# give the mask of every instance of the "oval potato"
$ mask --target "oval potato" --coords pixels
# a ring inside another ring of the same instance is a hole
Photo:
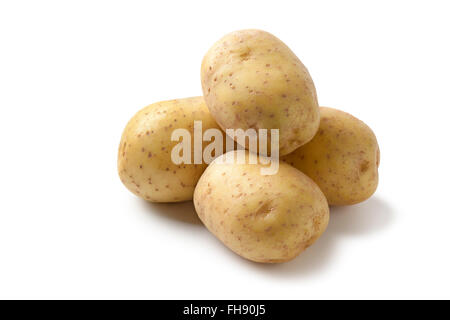
[[[172,148],[179,142],[171,140],[172,131],[179,128],[187,129],[191,134],[192,139],[191,146],[193,146],[193,132],[195,120],[202,121],[203,131],[212,128],[220,129],[210,114],[202,97],[189,98],[159,102],[148,106],[139,111],[129,122],[124,130],[120,144],[118,158],[118,171],[121,180],[128,189],[138,196],[151,202],[178,202],[192,199],[194,190],[198,180],[208,164],[203,162],[199,164],[174,164],[171,159]],[[192,151],[191,158],[193,160],[193,149]],[[202,143],[204,148],[207,143]]]
[[[316,182],[327,198],[329,205],[349,205],[361,202],[369,198],[376,190],[378,183],[378,169],[380,158],[379,147],[374,133],[365,123],[349,114],[339,110],[325,107],[321,107],[321,120],[319,129],[317,134],[310,142],[281,159],[303,172]]]
[[[281,41],[271,34],[260,30],[241,30],[226,35],[211,47],[202,61],[201,72],[202,87],[206,103],[212,115],[223,130],[228,129],[279,129],[279,148],[280,155],[287,154],[311,140],[316,132],[319,125],[319,111],[315,87],[310,75],[305,67],[293,52]]]
[[[248,158],[256,156],[246,152],[247,160],[245,164],[224,164],[218,163],[224,155],[219,157],[211,163],[198,182],[194,195],[194,203],[198,216],[209,230],[229,248],[244,258],[257,262],[270,263],[277,263],[291,260],[316,241],[326,228],[329,220],[329,209],[325,197],[319,188],[312,180],[295,168],[285,163],[280,162],[278,172],[273,175],[260,175],[261,164],[249,164]],[[230,151],[235,154],[240,151]]]

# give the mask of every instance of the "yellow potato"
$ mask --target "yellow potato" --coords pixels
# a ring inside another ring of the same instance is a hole
[[[171,159],[172,148],[179,142],[171,140],[172,131],[178,128],[183,128],[189,131],[193,140],[194,120],[202,121],[203,131],[212,128],[220,129],[209,113],[202,97],[190,98],[160,102],[148,106],[141,110],[130,120],[123,133],[119,148],[118,161],[118,169],[121,180],[128,189],[138,196],[152,202],[172,202],[183,201],[192,199],[195,186],[197,182],[207,165],[203,162],[199,164],[174,164]],[[191,145],[195,145],[192,140]],[[203,143],[203,147],[207,144]]]
[[[320,122],[317,98],[314,84],[306,68],[291,50],[277,38],[269,33],[258,30],[242,30],[228,34],[216,43],[206,54],[202,62],[201,71],[202,86],[205,100],[210,112],[222,129],[279,129],[279,136],[280,155],[287,154],[311,140],[316,132]]]
[[[278,172],[273,175],[261,175],[262,164],[250,164],[248,159],[256,155],[246,152],[247,161],[242,164],[228,164],[219,162],[225,155],[219,157],[211,163],[198,182],[194,195],[194,204],[199,217],[210,231],[228,247],[236,253],[247,259],[257,262],[270,263],[277,263],[291,260],[316,241],[326,228],[329,220],[329,209],[325,197],[317,185],[303,173],[289,165],[281,162]],[[235,154],[239,151],[230,151]]]
[[[321,107],[321,123],[317,134],[310,142],[281,159],[303,172],[316,182],[325,195],[330,205],[347,205],[359,203],[369,198],[376,190],[378,183],[378,170],[380,155],[377,139],[371,129],[363,122],[349,114],[332,108]]]

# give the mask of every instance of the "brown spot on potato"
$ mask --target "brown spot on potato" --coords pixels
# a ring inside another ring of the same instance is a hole
[[[360,163],[360,167],[359,169],[361,173],[365,173],[369,168],[370,163],[366,160],[364,160]]]
[[[380,161],[380,151],[378,147],[377,151],[376,160],[376,166],[379,167]]]

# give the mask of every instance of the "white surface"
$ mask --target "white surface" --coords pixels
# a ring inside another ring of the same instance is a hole
[[[449,6],[447,1],[351,1],[255,1],[229,1],[194,1],[143,1],[2,1],[0,5],[0,126],[1,141],[0,216],[0,298],[412,298],[449,298],[450,242],[448,121],[450,80]],[[116,172],[116,154],[122,130],[131,116],[145,105],[162,100],[201,95],[199,71],[202,56],[212,44],[226,33],[242,28],[260,28],[273,33],[290,46],[308,68],[315,82],[320,104],[345,110],[365,121],[376,132],[381,150],[380,185],[374,197],[366,202],[352,207],[333,209],[329,229],[321,239],[293,262],[280,265],[259,265],[245,261],[228,250],[198,222],[191,204],[152,205],[139,200],[123,187]]]

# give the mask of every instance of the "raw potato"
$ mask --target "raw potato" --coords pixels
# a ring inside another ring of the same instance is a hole
[[[220,126],[224,129],[280,129],[280,155],[287,154],[311,140],[316,132],[320,122],[317,98],[313,82],[306,68],[291,50],[277,38],[269,33],[258,30],[242,30],[228,34],[220,40],[208,51],[203,60],[201,69],[202,87],[206,103],[212,115]]]
[[[376,190],[378,183],[378,170],[380,155],[378,144],[375,136],[371,129],[363,122],[349,114],[332,108],[321,107],[321,121],[318,133],[312,141],[296,150],[282,159],[303,172],[317,183],[327,198],[329,205],[349,205],[361,202],[369,198]]]
[[[183,201],[192,199],[195,186],[206,167],[206,163],[198,164],[185,164],[177,165],[172,162],[171,157],[172,148],[179,142],[170,140],[173,129],[184,128],[189,130],[193,141],[194,120],[201,120],[203,131],[210,128],[220,129],[210,114],[202,97],[190,98],[160,102],[147,106],[136,114],[129,122],[124,131],[120,144],[118,158],[118,169],[121,180],[128,189],[138,196],[152,202],[172,202]]]
[[[285,262],[294,258],[312,244],[326,229],[329,219],[329,209],[324,195],[315,183],[300,171],[285,163],[281,163],[277,175],[260,175],[261,164],[231,164],[221,164],[217,163],[222,156],[212,162],[200,179],[194,192],[194,204],[199,217],[211,232],[233,251],[245,258],[256,262],[273,263]],[[230,151],[234,153],[239,151]]]

